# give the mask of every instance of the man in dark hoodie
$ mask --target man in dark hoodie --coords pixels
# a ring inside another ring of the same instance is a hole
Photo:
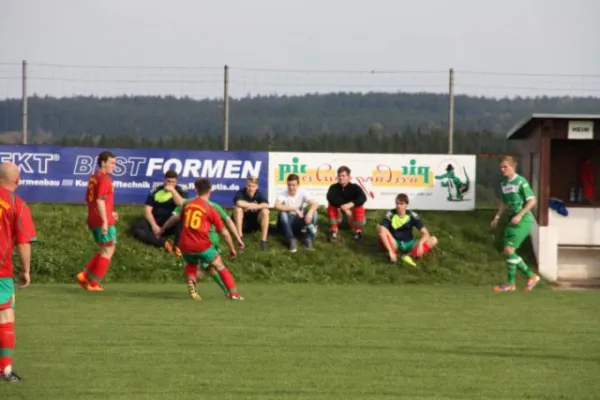
[[[332,242],[337,239],[338,231],[338,216],[340,211],[347,216],[348,225],[353,229],[354,237],[357,241],[362,240],[363,228],[365,221],[365,212],[364,205],[367,200],[366,194],[360,186],[350,182],[350,169],[345,166],[340,166],[337,171],[338,182],[330,186],[327,194],[328,206],[328,217],[330,230],[329,234],[329,238]]]

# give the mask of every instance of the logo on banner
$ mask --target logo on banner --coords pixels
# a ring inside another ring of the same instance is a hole
[[[35,173],[46,174],[48,173],[50,163],[60,161],[60,155],[55,153],[49,153],[5,152],[0,152],[0,163],[9,162],[15,163],[19,168],[20,172],[27,174],[31,174]]]
[[[466,169],[463,165],[462,167],[454,160],[446,160],[439,163],[438,170],[443,173],[435,176],[435,179],[440,181],[442,187],[447,189],[447,201],[466,201],[465,197],[469,192],[471,187],[471,183]]]

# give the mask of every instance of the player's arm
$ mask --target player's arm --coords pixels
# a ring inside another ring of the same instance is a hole
[[[176,207],[171,216],[160,229],[162,232],[166,231],[173,226],[177,224],[180,220],[180,216],[182,209],[182,205],[180,205]]]
[[[209,212],[209,220],[215,227],[216,232],[222,235],[230,250],[230,255],[235,256],[236,254],[236,250],[231,236],[228,230],[226,229],[222,219],[214,207],[213,206]]]
[[[502,202],[494,218],[494,221],[499,221],[499,220],[507,209],[506,205]]]
[[[355,198],[352,202],[353,205],[357,207],[362,206],[366,203],[367,199],[366,195],[364,191],[360,186],[355,184],[355,188],[357,189],[357,193]]]
[[[536,198],[530,186],[527,182],[523,182],[520,187],[521,195],[525,200],[525,204],[521,211],[517,215],[520,219],[535,206],[536,202]]]
[[[101,218],[103,227],[107,226],[108,218],[106,208],[106,204],[105,200],[108,195],[110,195],[110,182],[105,179],[101,179],[98,183],[98,196],[96,200],[96,204]]]
[[[343,200],[336,184],[332,184],[329,188],[326,196],[328,203],[335,207],[339,207],[343,204]]]
[[[184,201],[186,196],[181,194],[184,192],[180,192],[181,188],[177,185],[174,187],[169,187],[174,202],[176,206],[182,205]]]
[[[37,234],[34,226],[29,207],[23,203],[21,210],[20,208],[15,228],[16,236],[17,254],[21,265],[20,282],[20,287],[24,288],[30,283],[31,257],[31,243],[37,240]]]

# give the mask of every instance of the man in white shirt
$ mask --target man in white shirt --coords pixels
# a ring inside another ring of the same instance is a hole
[[[279,211],[277,225],[279,230],[288,242],[290,251],[297,252],[297,240],[295,236],[300,233],[304,233],[303,246],[308,250],[313,250],[313,243],[317,229],[317,209],[318,205],[316,201],[310,198],[305,190],[299,188],[299,176],[295,174],[290,174],[287,178],[287,190],[283,191],[277,198],[275,205],[275,209]]]

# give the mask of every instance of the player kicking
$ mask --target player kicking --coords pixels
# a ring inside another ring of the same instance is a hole
[[[201,298],[196,289],[198,270],[198,265],[206,264],[216,269],[224,285],[228,290],[230,300],[243,300],[236,288],[235,280],[217,252],[209,237],[210,228],[214,224],[216,232],[221,234],[229,247],[231,255],[235,257],[236,251],[231,236],[225,228],[224,224],[216,210],[208,202],[212,186],[209,180],[205,178],[198,178],[195,183],[197,197],[183,204],[179,218],[183,221],[183,226],[179,246],[186,264],[185,271],[190,297],[194,300],[200,300]]]
[[[111,260],[114,254],[117,241],[117,231],[115,225],[119,215],[114,211],[114,191],[111,177],[116,165],[116,156],[108,151],[103,151],[97,158],[98,169],[89,179],[85,199],[88,209],[87,224],[96,243],[100,250],[94,254],[83,271],[77,275],[76,280],[86,291],[104,292],[101,282],[109,268]]]
[[[241,251],[245,247],[243,242],[238,233],[234,222],[220,205],[212,200],[208,200],[209,204],[214,207],[224,224],[234,236]],[[231,296],[229,291],[223,282],[217,270],[208,263],[203,261],[200,265],[201,271],[206,269],[227,297]],[[210,240],[216,251],[219,255],[221,254],[220,243],[220,235],[216,232],[215,225],[211,225],[208,235]],[[178,222],[183,205],[192,200],[190,199],[186,199],[183,204],[179,206],[173,211],[173,215],[165,224],[162,229],[166,230],[167,229]]]
[[[508,277],[507,282],[493,288],[497,292],[516,291],[516,273],[517,269],[521,270],[528,279],[525,290],[530,291],[539,283],[540,277],[533,272],[516,252],[530,234],[534,218],[530,210],[536,205],[536,198],[527,180],[515,172],[517,164],[513,156],[505,156],[500,163],[500,170],[505,179],[501,182],[502,196],[502,203],[497,214],[491,223],[492,228],[496,227],[501,216],[507,210],[511,219],[504,233],[504,253],[507,257]]]
[[[30,281],[31,243],[36,240],[36,232],[29,208],[21,198],[14,193],[19,184],[19,173],[18,166],[13,163],[2,163],[0,167],[0,380],[14,382],[22,380],[12,369],[12,361],[15,344],[15,334],[14,327],[15,315],[14,311],[15,305],[15,296],[13,280],[13,266],[12,255],[15,244],[22,269],[20,274],[19,287],[23,288],[27,287]]]

